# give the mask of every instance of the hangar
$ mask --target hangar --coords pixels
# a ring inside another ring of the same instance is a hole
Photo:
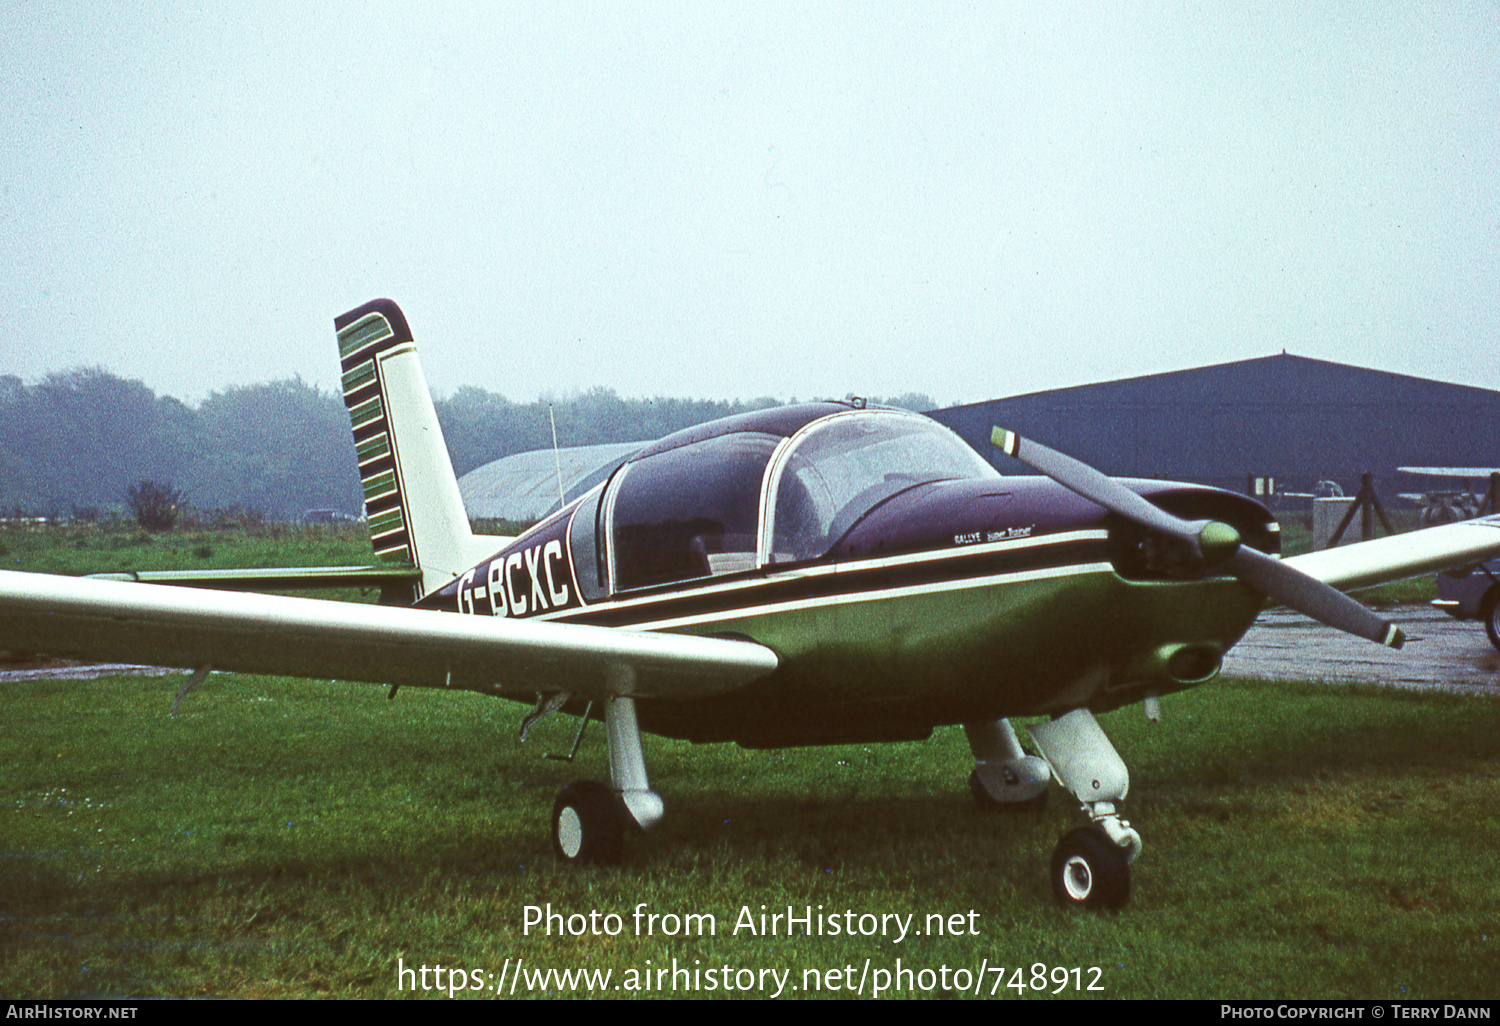
[[[1245,491],[1248,475],[1274,477],[1277,491],[1309,491],[1318,480],[1332,479],[1354,495],[1362,472],[1369,471],[1381,496],[1431,487],[1432,481],[1397,472],[1398,466],[1500,466],[1500,392],[1284,354],[1179,371],[1042,392],[932,411],[929,415],[952,428],[1006,473],[1026,472],[988,444],[992,426],[1003,426],[1067,453],[1113,476],[1178,479]]]

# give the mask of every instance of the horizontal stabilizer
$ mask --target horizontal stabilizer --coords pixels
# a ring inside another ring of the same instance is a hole
[[[418,568],[383,565],[363,566],[299,567],[198,570],[134,571],[89,574],[88,579],[140,582],[229,590],[262,591],[384,587],[412,583],[420,578],[422,572]]]

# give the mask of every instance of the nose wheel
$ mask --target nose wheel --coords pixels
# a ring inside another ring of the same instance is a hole
[[[1051,857],[1051,879],[1056,899],[1065,906],[1115,910],[1128,903],[1130,891],[1130,864],[1141,850],[1141,837],[1119,814],[1115,805],[1128,794],[1129,780],[1125,765],[1088,709],[1078,708],[1047,723],[1034,724],[1028,729],[1056,779],[1078,799],[1091,824],[1065,834]]]
[[[1061,839],[1051,858],[1051,876],[1054,893],[1060,903],[1069,906],[1097,909],[1119,909],[1129,901],[1130,876],[1127,852],[1109,839],[1103,830],[1093,827],[1083,827],[1070,832]]]

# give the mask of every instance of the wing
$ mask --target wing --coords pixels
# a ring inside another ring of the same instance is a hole
[[[1341,589],[1354,589],[1433,572],[1445,568],[1480,562],[1500,554],[1500,514],[1287,558],[1284,562],[1325,583]]]
[[[771,673],[779,665],[774,651],[754,642],[487,617],[311,599],[0,571],[0,647],[69,657],[416,686],[447,687],[528,697],[542,691],[569,691],[580,695],[691,698],[724,693]]]
[[[1404,467],[1397,467],[1398,471],[1418,475],[1460,478],[1487,478],[1494,473],[1500,473],[1500,468],[1488,467]]]

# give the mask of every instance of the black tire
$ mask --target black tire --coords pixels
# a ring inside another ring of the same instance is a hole
[[[1044,790],[1033,798],[1018,802],[999,802],[988,794],[976,771],[971,771],[968,783],[977,807],[984,812],[1034,812],[1043,810],[1047,804],[1048,791]]]
[[[562,862],[603,865],[617,865],[623,857],[626,814],[618,794],[602,783],[584,780],[571,783],[560,793],[554,805],[552,820],[552,842],[555,854]]]
[[[1500,588],[1492,588],[1490,592],[1486,597],[1483,616],[1486,632],[1492,645],[1500,651]]]
[[[1062,838],[1052,855],[1051,872],[1054,893],[1060,903],[1066,906],[1096,909],[1119,909],[1129,901],[1130,874],[1126,851],[1115,844],[1098,827],[1085,827],[1071,831]]]

